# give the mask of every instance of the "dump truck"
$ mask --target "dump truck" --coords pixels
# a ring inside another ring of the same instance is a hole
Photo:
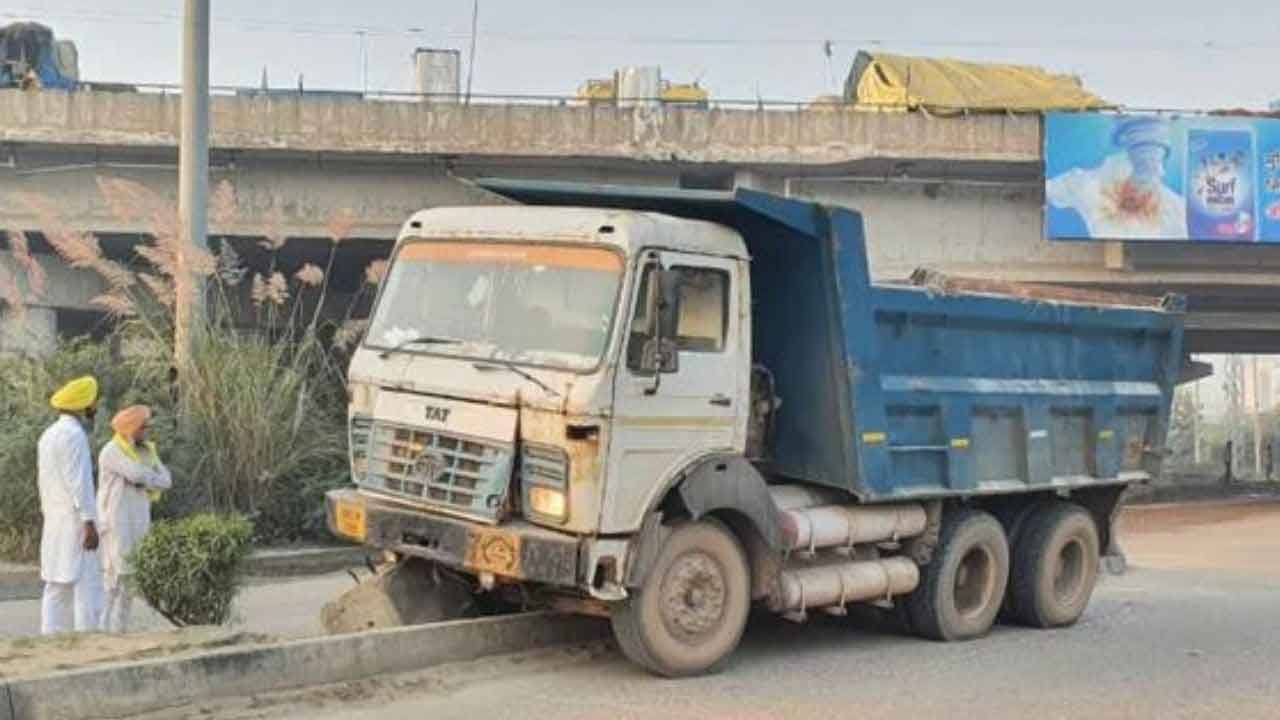
[[[967,280],[924,271],[900,283],[871,283],[860,214],[744,189],[730,192],[494,180],[479,183],[517,204],[424,210],[405,222],[349,376],[352,487],[329,492],[326,511],[331,531],[415,570],[420,581],[400,584],[442,614],[468,596],[607,617],[624,655],[656,674],[678,677],[715,670],[732,655],[754,606],[797,620],[873,604],[901,617],[915,634],[937,641],[963,641],[985,635],[999,615],[1035,629],[1068,626],[1081,617],[1115,537],[1112,522],[1127,487],[1159,472],[1173,391],[1184,368],[1182,300]],[[423,596],[452,594],[449,604]]]

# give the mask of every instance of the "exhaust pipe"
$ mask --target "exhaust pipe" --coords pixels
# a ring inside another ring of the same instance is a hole
[[[911,592],[919,583],[919,571],[915,562],[903,557],[894,557],[880,560],[847,562],[782,571],[769,600],[770,607],[774,612],[801,613],[809,608],[842,607],[848,603],[887,598]]]
[[[878,506],[827,506],[787,510],[781,513],[781,528],[785,547],[790,550],[809,550],[841,546],[850,547],[857,544],[900,540],[923,534],[927,524],[927,516],[923,506],[919,504]]]

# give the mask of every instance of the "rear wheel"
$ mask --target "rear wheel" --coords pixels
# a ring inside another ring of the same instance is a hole
[[[914,632],[926,638],[943,641],[968,640],[988,633],[1000,608],[1008,584],[1009,552],[1007,539],[1000,523],[989,513],[967,509],[958,511],[944,521],[937,549],[931,562],[922,568],[920,585],[907,597],[906,607],[908,619]]]
[[[739,542],[724,525],[713,519],[680,525],[670,535],[642,586],[613,608],[612,625],[619,647],[629,659],[656,674],[671,677],[695,675],[716,669],[735,649],[744,630],[750,607],[750,572],[746,556]]]
[[[1076,623],[1086,607],[1096,583],[1100,559],[1100,540],[1096,525],[1091,515],[1080,506],[1064,502],[1056,502],[1039,510],[1028,519],[1013,552],[1012,574],[1007,607],[1008,614],[1017,621],[1029,626],[1042,628],[1059,627]]]

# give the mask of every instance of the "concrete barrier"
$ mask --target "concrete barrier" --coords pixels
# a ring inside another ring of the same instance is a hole
[[[255,552],[248,561],[247,574],[256,577],[294,577],[325,574],[355,567],[364,567],[367,556],[373,552],[366,547],[345,545],[329,547],[314,547],[281,550],[271,549]]]
[[[0,720],[45,720],[77,718],[122,717],[183,706],[194,702],[358,680],[425,669],[437,665],[552,646],[583,643],[607,636],[608,624],[603,620],[541,613],[517,615],[450,622],[241,648],[231,648],[189,657],[109,665],[30,678],[9,680],[0,685]]]

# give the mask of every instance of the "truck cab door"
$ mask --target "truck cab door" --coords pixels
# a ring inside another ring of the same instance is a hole
[[[603,532],[623,532],[638,527],[652,498],[669,475],[696,458],[712,452],[742,452],[745,442],[749,389],[749,324],[743,317],[745,261],[675,252],[651,252],[640,256],[639,278],[630,302],[632,310],[625,329],[621,367],[616,375],[613,428],[609,445],[609,463],[601,528]],[[665,322],[675,325],[671,343],[659,344],[650,294],[660,292],[655,281],[657,267],[665,268],[666,283],[676,299],[675,309]],[[653,352],[675,353],[662,370],[653,370]],[[646,352],[651,356],[646,368]]]

